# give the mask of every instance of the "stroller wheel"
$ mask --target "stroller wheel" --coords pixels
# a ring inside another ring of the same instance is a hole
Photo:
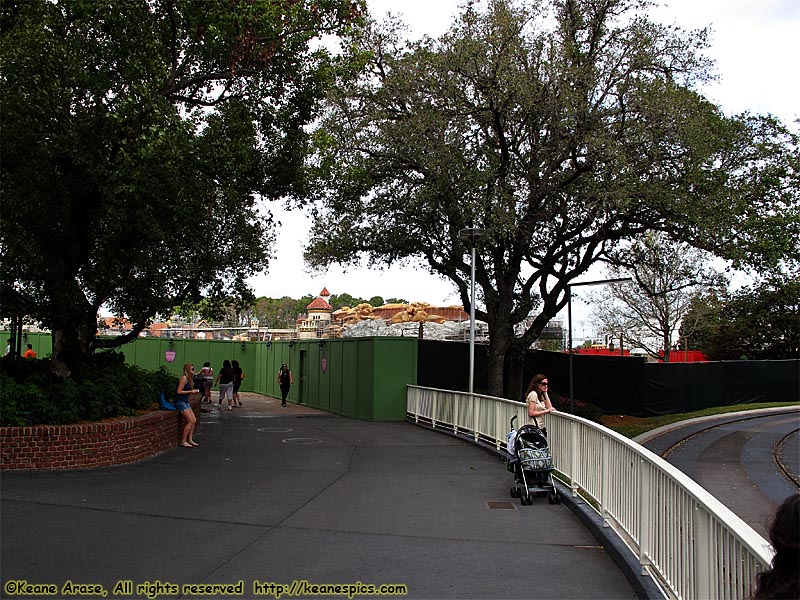
[[[510,487],[510,496],[513,498],[518,497],[519,493],[518,489],[516,487],[512,487],[511,489]]]
[[[553,494],[551,493],[552,494],[548,494],[548,503],[552,505],[553,504],[555,504],[555,500]]]
[[[530,495],[526,493],[523,495],[521,495],[521,505],[525,506],[526,505],[531,505],[532,503],[532,499]]]
[[[561,504],[561,501],[560,496],[557,492],[554,493],[554,498],[555,504]]]

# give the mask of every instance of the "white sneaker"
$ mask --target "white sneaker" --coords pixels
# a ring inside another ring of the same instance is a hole
[[[231,411],[232,410],[232,406],[229,405],[227,408],[228,411]]]

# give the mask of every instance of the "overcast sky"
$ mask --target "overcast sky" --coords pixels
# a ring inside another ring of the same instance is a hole
[[[704,94],[730,114],[746,111],[774,114],[797,130],[796,120],[800,115],[800,92],[798,60],[800,53],[800,0],[668,0],[650,14],[654,19],[692,29],[708,26],[712,28],[711,47],[708,53],[716,62],[719,80],[703,88]],[[346,293],[367,299],[375,295],[404,298],[410,301],[425,301],[435,305],[461,304],[452,284],[429,274],[419,265],[398,266],[388,270],[366,269],[344,271],[336,266],[323,274],[308,273],[302,260],[302,248],[307,239],[308,221],[300,214],[279,213],[278,218],[283,223],[277,234],[276,249],[277,258],[272,261],[268,274],[250,279],[257,296],[298,298],[308,294],[316,295],[325,285],[332,294]],[[436,37],[447,29],[460,4],[459,0],[368,0],[371,12],[378,17],[389,11],[400,16],[410,27],[412,37],[424,34]],[[573,309],[581,312],[579,298]]]

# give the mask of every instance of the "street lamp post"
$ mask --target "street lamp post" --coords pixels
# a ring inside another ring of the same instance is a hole
[[[568,297],[568,341],[569,363],[569,384],[570,406],[570,412],[574,415],[574,396],[573,373],[573,359],[572,336],[572,288],[582,286],[591,286],[612,283],[616,283],[632,281],[630,277],[616,278],[575,283],[567,285]]]
[[[469,373],[469,394],[472,395],[474,390],[474,351],[475,341],[475,273],[476,251],[476,245],[486,237],[486,233],[484,229],[472,227],[459,230],[458,236],[460,240],[468,242],[471,248],[471,271],[470,304],[470,328]]]

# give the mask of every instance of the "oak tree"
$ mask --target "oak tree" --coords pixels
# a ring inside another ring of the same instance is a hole
[[[490,394],[520,398],[523,352],[567,303],[568,286],[621,243],[653,229],[738,261],[771,263],[798,247],[797,138],[770,117],[747,115],[729,117],[697,91],[698,84],[713,75],[704,53],[707,31],[686,31],[652,22],[645,16],[649,2],[634,0],[491,0],[485,3],[467,3],[445,35],[406,43],[396,23],[376,24],[352,37],[345,49],[365,64],[362,77],[336,86],[316,136],[317,154],[309,165],[319,176],[312,204],[316,225],[305,257],[313,265],[354,262],[365,258],[375,263],[420,262],[430,271],[453,282],[467,311],[470,305],[470,243],[458,234],[467,227],[483,228],[487,237],[478,244],[475,269],[479,301],[475,315],[489,324],[488,385]],[[516,336],[514,326],[524,321],[528,325]]]
[[[307,127],[337,67],[329,52],[314,40],[342,33],[358,21],[364,4],[359,0],[86,0],[8,1],[0,7],[0,102],[3,130],[0,139],[3,210],[0,216],[0,281],[30,298],[26,313],[53,330],[52,366],[55,374],[68,377],[96,348],[116,346],[134,339],[157,312],[167,313],[186,299],[246,297],[246,278],[266,267],[274,237],[269,209],[261,202],[304,192],[304,161],[309,149]],[[96,338],[97,312],[104,306],[136,323],[130,334],[112,339]]]

